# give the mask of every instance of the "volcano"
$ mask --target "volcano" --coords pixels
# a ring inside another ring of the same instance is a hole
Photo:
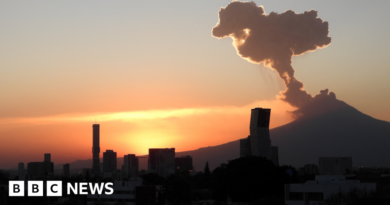
[[[271,130],[271,141],[280,149],[279,158],[281,164],[290,164],[296,166],[301,166],[307,163],[318,163],[318,157],[352,157],[353,162],[353,166],[390,166],[390,123],[370,117],[342,101],[335,99],[318,103],[314,106],[308,107],[304,116],[288,124]],[[317,107],[322,109],[315,110]]]
[[[336,99],[329,98],[320,100],[302,108],[296,112],[301,116],[296,120],[287,124],[270,130],[272,145],[279,147],[279,161],[280,165],[291,165],[297,168],[309,163],[318,164],[318,157],[352,157],[353,162],[353,166],[390,166],[390,123],[385,121],[379,120],[369,116],[361,112],[344,102]],[[189,155],[193,156],[194,166],[201,171],[208,160],[210,167],[215,167],[232,159],[239,157],[239,140],[217,146],[201,148],[197,150],[176,153],[177,156]]]

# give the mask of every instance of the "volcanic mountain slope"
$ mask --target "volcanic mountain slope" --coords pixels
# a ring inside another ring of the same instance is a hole
[[[390,123],[385,121],[379,120],[362,113],[356,109],[342,101],[335,99],[328,99],[319,101],[300,110],[295,114],[301,114],[302,116],[296,120],[290,123],[270,130],[271,139],[272,145],[279,147],[279,161],[281,165],[290,165],[298,167],[308,163],[313,163],[318,164],[318,157],[352,157],[353,162],[353,166],[390,166]],[[197,168],[205,164],[207,158],[212,167],[218,166],[221,163],[239,157],[239,140],[229,143],[217,146],[186,152],[194,157],[194,163]],[[180,156],[183,153],[176,153]]]
[[[281,164],[290,164],[296,166],[301,166],[307,163],[318,163],[318,157],[352,157],[353,162],[353,166],[390,166],[390,123],[385,121],[378,120],[364,114],[342,101],[337,100],[333,100],[316,106],[322,108],[316,112],[310,110],[308,115],[302,117],[297,120],[285,125],[271,130],[271,136],[272,144],[279,146],[279,157]]]

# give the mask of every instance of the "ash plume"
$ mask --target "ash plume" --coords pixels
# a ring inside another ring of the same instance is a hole
[[[288,10],[280,14],[272,12],[269,15],[265,14],[263,6],[258,6],[253,2],[239,2],[235,1],[219,11],[219,21],[212,31],[213,36],[219,38],[230,37],[234,39],[233,44],[236,49],[238,54],[243,58],[254,63],[263,63],[267,66],[275,70],[284,82],[287,89],[281,92],[281,99],[295,107],[300,108],[312,101],[313,97],[304,90],[303,83],[296,79],[294,75],[294,70],[291,65],[293,56],[301,55],[310,51],[325,47],[330,44],[331,39],[328,35],[328,23],[317,17],[317,11],[313,10],[298,14],[293,11]],[[332,98],[336,98],[334,94],[324,90],[318,95]]]

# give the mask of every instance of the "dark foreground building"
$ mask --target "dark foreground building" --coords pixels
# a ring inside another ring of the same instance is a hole
[[[157,148],[153,149],[149,149],[148,169],[149,171],[165,177],[169,175],[170,174],[174,174],[175,172],[175,148]]]
[[[175,160],[175,165],[176,173],[180,173],[192,171],[193,169],[192,157],[190,156],[184,156],[180,157],[176,157]]]

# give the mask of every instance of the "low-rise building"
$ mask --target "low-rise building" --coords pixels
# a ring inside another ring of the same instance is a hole
[[[142,182],[142,178],[132,178],[131,180],[125,181],[114,181],[113,186],[114,193],[110,195],[106,195],[104,194],[100,195],[96,194],[92,195],[93,194],[88,194],[87,199],[87,205],[94,204],[97,202],[100,202],[106,204],[111,204],[122,203],[128,205],[135,205],[135,190],[137,186],[142,186],[143,180]]]
[[[68,163],[66,164],[64,164],[63,167],[63,176],[66,177],[70,177],[70,164]]]
[[[148,170],[149,172],[158,174],[158,175],[166,177],[167,176],[175,173],[175,148],[157,148],[153,149],[149,149]]]
[[[358,180],[346,180],[344,175],[316,175],[315,180],[307,181],[302,184],[285,184],[285,205],[306,205],[317,204],[324,201],[327,198],[340,192],[347,193],[355,189],[359,190],[363,190],[368,192],[376,190],[376,183],[362,183]]]
[[[319,160],[319,174],[322,175],[335,175],[350,174],[352,171],[352,158],[350,157],[320,157]]]
[[[318,175],[319,173],[318,166],[314,164],[307,164],[305,165],[299,169],[299,175]]]
[[[139,158],[134,154],[127,154],[129,155],[124,155],[124,163],[122,167],[122,169],[124,177],[125,178],[138,176],[139,168]]]
[[[114,193],[110,195],[102,194],[101,195],[95,194],[94,195],[90,194],[87,195],[87,204],[92,205],[98,202],[105,204],[110,204],[139,205],[145,204],[146,205],[152,205],[157,204],[158,196],[159,191],[161,190],[161,186],[143,186],[143,182],[142,178],[138,177],[133,177],[128,180],[124,181],[119,180],[113,182],[113,187]]]
[[[193,161],[191,156],[182,156],[180,157],[176,157],[175,160],[175,165],[176,173],[189,172],[193,170]]]

